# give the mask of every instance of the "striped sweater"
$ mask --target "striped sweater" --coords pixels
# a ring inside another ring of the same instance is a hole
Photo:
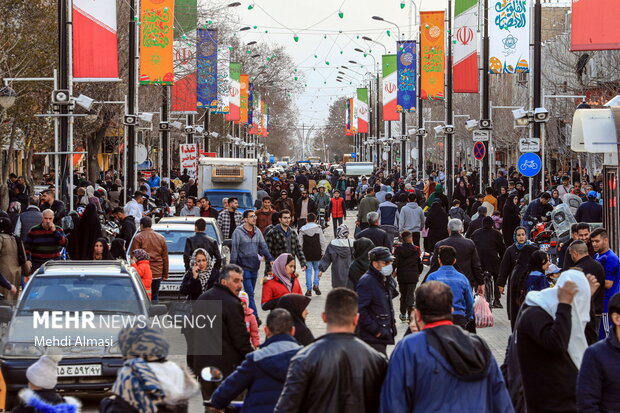
[[[29,260],[36,262],[44,262],[50,260],[59,259],[61,250],[67,244],[67,240],[62,229],[58,227],[53,231],[44,229],[41,224],[39,224],[31,228],[24,241],[26,252]]]

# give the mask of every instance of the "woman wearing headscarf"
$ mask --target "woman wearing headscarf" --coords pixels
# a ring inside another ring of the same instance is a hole
[[[349,268],[348,274],[347,287],[354,290],[361,277],[367,272],[370,265],[368,254],[375,246],[373,242],[370,239],[362,237],[354,241],[353,246],[353,260]]]
[[[341,224],[337,229],[337,238],[331,241],[328,245],[322,258],[319,263],[319,278],[331,266],[331,280],[332,288],[342,287],[346,287],[347,284],[349,268],[353,259],[353,242],[348,238],[349,234],[349,227],[345,224]]]
[[[215,282],[216,277],[212,272],[215,262],[210,256],[204,248],[198,248],[193,253],[190,259],[190,268],[185,274],[180,288],[180,292],[183,296],[187,296],[189,300],[197,300],[199,296],[210,288]]]
[[[497,197],[497,199],[498,211],[502,214],[503,214],[503,210],[507,199],[508,199],[508,194],[507,189],[505,186],[501,186],[500,189],[500,193]]]
[[[314,336],[307,326],[305,322],[308,312],[307,307],[311,301],[311,298],[297,294],[286,294],[277,300],[276,308],[286,309],[291,315],[294,322],[295,332],[294,337],[302,346],[306,346],[314,341]]]
[[[577,412],[576,393],[577,377],[584,353],[588,347],[585,334],[585,327],[589,320],[591,296],[599,286],[591,275],[588,279],[580,270],[571,270],[561,273],[556,287],[528,293],[519,318],[515,343],[517,351],[523,386],[525,401],[528,412]]]
[[[559,191],[557,189],[553,189],[551,192],[551,198],[548,203],[554,207],[559,205],[563,203],[559,195]]]
[[[462,177],[457,184],[454,190],[453,199],[458,199],[461,203],[462,206],[465,206],[467,201],[468,196],[468,192],[465,181],[464,181]]]
[[[81,218],[76,228],[69,237],[69,242],[68,249],[69,257],[73,260],[88,260],[92,259],[93,248],[96,240],[101,237],[102,233],[101,225],[98,216],[96,206],[92,204],[87,205]]]
[[[550,265],[549,255],[545,251],[537,250],[531,255],[529,263],[525,289],[527,292],[532,291],[540,291],[549,287],[550,285],[546,275],[546,272]]]
[[[8,301],[12,304],[14,296],[17,292],[16,286],[19,286],[22,273],[29,274],[30,269],[26,261],[26,254],[21,240],[12,234],[12,224],[10,219],[4,212],[0,219],[0,275],[5,277],[12,287],[3,282],[0,285],[10,290],[12,293],[9,297]]]
[[[275,259],[273,263],[271,276],[266,277],[266,282],[263,284],[261,305],[263,310],[269,310],[273,309],[277,302],[276,300],[285,295],[291,293],[298,294],[302,294],[302,290],[299,283],[297,275],[295,273],[295,258],[291,254],[285,253]]]
[[[431,206],[425,221],[425,226],[428,230],[428,234],[424,241],[424,247],[425,251],[433,251],[436,243],[448,237],[449,233],[447,227],[449,219],[448,215],[442,207],[440,199],[436,199]]]
[[[94,186],[90,185],[86,187],[86,196],[88,200],[88,204],[94,204],[98,212],[102,212],[103,210],[100,203],[98,198],[95,195],[95,191]]]
[[[448,199],[444,193],[444,189],[442,184],[437,184],[435,187],[434,193],[431,194],[427,202],[427,206],[431,207],[436,199],[441,202],[441,207],[447,212],[450,208]]]
[[[189,399],[196,395],[200,389],[199,385],[186,369],[182,368],[175,363],[167,360],[169,345],[162,333],[154,328],[147,326],[143,328],[135,327],[124,328],[119,334],[119,346],[125,360],[122,367],[118,371],[116,380],[112,388],[112,396],[102,400],[100,408],[100,413],[142,413],[187,412]]]
[[[510,245],[514,242],[514,236],[516,228],[520,226],[521,218],[519,212],[519,201],[518,196],[515,194],[507,197],[502,214],[503,218],[502,225],[502,233],[505,245]]]
[[[93,248],[91,260],[111,260],[113,259],[109,251],[109,247],[106,239],[100,236],[95,242]]]

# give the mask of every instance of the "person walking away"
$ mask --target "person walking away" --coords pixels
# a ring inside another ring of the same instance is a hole
[[[67,396],[62,396],[55,389],[58,379],[58,363],[62,359],[62,355],[58,354],[54,350],[50,349],[48,353],[42,356],[34,363],[27,368],[26,373],[26,377],[28,381],[28,387],[18,391],[19,402],[17,406],[11,410],[14,413],[36,413],[40,412],[53,413],[79,413],[82,407],[81,403],[78,399]]]
[[[589,191],[587,197],[587,201],[581,204],[577,209],[575,216],[576,222],[595,223],[603,222],[603,210],[602,205],[598,203],[597,199],[597,195],[596,191]]]
[[[358,238],[353,244],[353,260],[350,265],[348,273],[347,288],[354,290],[356,287],[360,279],[368,270],[370,263],[368,256],[369,253],[375,246],[371,240],[367,238]]]
[[[291,212],[287,210],[281,210],[279,218],[279,224],[273,227],[265,236],[265,240],[273,257],[278,257],[282,254],[288,253],[299,260],[302,271],[306,271],[306,260],[300,244],[297,232],[290,227],[291,223]]]
[[[493,190],[490,186],[485,189],[485,196],[483,199],[483,203],[487,202],[493,206],[494,210],[498,210],[498,203],[497,199],[493,195]]]
[[[201,212],[200,208],[196,206],[197,201],[195,197],[191,196],[187,198],[187,202],[186,204],[181,211],[180,214],[181,217],[191,216],[194,217],[199,217],[201,216]]]
[[[20,237],[23,241],[32,227],[39,224],[42,220],[42,215],[38,206],[38,198],[34,197],[28,197],[28,205],[26,209],[19,215],[15,224],[14,230],[14,234]]]
[[[376,247],[381,246],[386,248],[391,249],[392,243],[389,239],[387,232],[379,227],[379,214],[376,212],[369,212],[367,218],[369,224],[368,228],[357,233],[355,237],[356,239],[363,238],[367,238],[371,240]]]
[[[486,342],[481,337],[468,333],[451,322],[452,293],[448,285],[437,281],[423,283],[416,291],[415,321],[420,332],[408,335],[397,345],[392,354],[381,392],[379,413],[404,412],[444,412],[458,410],[477,412],[497,412],[510,413],[514,412],[511,401],[498,365]]]
[[[594,275],[599,285],[605,286],[605,271],[601,264],[593,259],[589,254],[587,245],[583,241],[577,240],[569,247],[568,252],[574,262],[574,267],[581,269],[586,274]],[[592,297],[590,309],[590,320],[586,328],[586,338],[590,346],[598,341],[600,323],[604,309],[604,303],[605,289],[600,287]]]
[[[360,279],[356,287],[356,291],[359,298],[359,307],[360,319],[356,334],[364,341],[376,350],[386,355],[386,346],[393,344],[396,333],[396,327],[392,302],[393,296],[389,278],[392,274],[394,258],[387,247],[375,247],[368,253],[370,264],[368,270]]]
[[[308,192],[304,189],[301,193],[300,198],[297,202],[296,208],[295,209],[297,226],[300,228],[306,224],[308,216],[308,214],[312,213],[316,214],[317,211],[316,204],[313,198],[308,196]]]
[[[526,405],[528,413],[545,412],[576,412],[576,391],[577,373],[587,346],[584,330],[588,321],[591,290],[590,282],[580,270],[570,270],[562,273],[555,287],[528,293],[516,325],[516,347],[521,374]],[[548,388],[553,388],[554,392],[549,392]]]
[[[267,196],[262,199],[262,208],[256,211],[257,220],[256,225],[264,236],[265,234],[266,236],[265,229],[272,224],[272,216],[276,211],[272,207],[272,202],[271,198]]]
[[[88,260],[92,259],[92,252],[95,241],[102,236],[102,229],[95,204],[89,204],[86,207],[75,230],[69,235],[68,240],[67,252],[72,260]]]
[[[152,230],[152,221],[150,217],[143,217],[140,221],[140,232],[135,236],[130,248],[131,253],[137,249],[143,249],[149,254],[149,261],[152,272],[153,279],[151,288],[152,290],[152,300],[154,304],[158,304],[159,300],[159,290],[162,279],[168,280],[169,263],[168,250],[165,238],[160,234]]]
[[[260,339],[257,320],[253,310],[249,306],[249,295],[244,291],[239,292],[239,298],[241,299],[241,303],[244,310],[244,318],[246,325],[247,330],[250,335],[250,341],[254,349],[258,348],[260,344]]]
[[[477,210],[478,214],[477,218],[472,220],[469,225],[465,235],[465,237],[471,239],[471,234],[472,236],[473,232],[481,228],[482,228],[482,221],[487,215],[487,208],[484,206],[480,206]]]
[[[299,242],[302,248],[303,253],[306,260],[306,296],[311,298],[313,290],[317,295],[321,295],[319,284],[319,263],[327,244],[326,240],[321,227],[316,222],[316,215],[310,212],[307,217],[308,223],[299,229]]]
[[[100,413],[140,413],[187,412],[189,401],[199,390],[199,386],[188,370],[167,359],[169,352],[169,345],[162,332],[149,326],[144,327],[127,327],[120,331],[118,338],[119,344],[124,360],[122,367],[118,370],[117,377],[112,387],[113,395],[100,401]]]
[[[293,335],[297,342],[303,346],[311,344],[315,339],[312,333],[305,323],[309,312],[307,308],[311,301],[311,298],[297,294],[286,294],[278,299],[275,309],[285,309],[290,313],[293,319],[295,331]]]
[[[407,322],[410,310],[414,305],[414,292],[420,276],[423,270],[423,266],[420,258],[421,252],[419,248],[413,244],[413,240],[411,232],[407,231],[403,231],[400,236],[402,243],[394,248],[394,260],[393,265],[400,292],[400,321]]]
[[[512,245],[514,241],[514,235],[516,228],[520,226],[521,219],[519,213],[519,200],[517,195],[511,193],[507,198],[502,211],[502,235],[504,239],[504,244],[508,246]]]
[[[225,409],[230,403],[247,390],[244,401],[244,412],[251,413],[273,412],[284,385],[289,365],[292,358],[302,347],[293,337],[295,333],[294,321],[290,313],[284,309],[274,309],[268,315],[264,329],[266,340],[256,351],[249,353],[239,367],[226,379],[220,385],[212,396],[210,405],[215,409]]]
[[[349,268],[353,260],[353,244],[348,237],[349,235],[349,227],[342,223],[337,229],[336,239],[332,240],[328,245],[319,263],[319,280],[325,271],[331,266],[331,280],[332,288],[343,287],[347,287]]]
[[[603,339],[609,336],[611,325],[608,312],[608,303],[611,297],[617,292],[620,281],[619,273],[620,263],[617,255],[609,248],[609,238],[606,228],[596,228],[590,235],[590,239],[596,253],[594,259],[602,265],[605,271],[605,282],[604,286],[605,290],[604,307],[602,317],[601,327],[598,338]]]
[[[32,227],[24,240],[24,244],[27,260],[30,261],[30,275],[37,270],[46,262],[50,260],[59,260],[62,248],[67,245],[67,240],[62,229],[54,224],[54,211],[47,209],[42,212],[42,222],[38,225]]]
[[[452,305],[452,320],[454,324],[459,326],[468,331],[476,330],[471,325],[474,321],[473,307],[474,299],[471,285],[466,276],[456,270],[454,266],[456,262],[457,252],[454,247],[448,245],[439,247],[437,259],[440,265],[439,269],[428,276],[426,282],[437,281],[441,282],[449,286],[452,292],[452,296],[453,300]]]
[[[237,211],[238,205],[238,199],[235,197],[228,198],[227,208],[223,209],[218,215],[217,222],[223,235],[225,239],[231,239],[235,229],[238,227],[243,225],[243,217],[241,213]]]
[[[287,294],[293,293],[296,294],[303,294],[299,283],[297,274],[295,272],[295,258],[290,254],[284,253],[279,256],[273,261],[272,275],[265,278],[262,289],[261,300],[261,306],[263,310],[272,310],[277,304],[277,299]]]
[[[340,196],[345,193],[338,189],[336,189],[333,194],[333,196],[331,199],[329,208],[331,215],[334,234],[334,238],[338,237],[337,236],[337,230],[338,226],[343,224],[344,220],[346,217],[346,206],[344,198]],[[346,181],[340,179],[338,183]]]
[[[353,291],[343,288],[336,288],[328,293],[322,318],[327,325],[327,333],[299,351],[291,360],[284,387],[273,413],[317,412],[334,413],[369,413],[378,411],[380,389],[387,367],[387,358],[353,335],[359,320],[357,295]]]
[[[526,279],[525,288],[525,292],[534,291],[540,291],[544,289],[549,288],[550,284],[547,278],[546,273],[550,265],[549,257],[546,252],[540,250],[534,251],[530,257],[528,268],[528,274]]]
[[[427,202],[427,206],[432,206],[433,202],[437,199],[441,201],[441,205],[443,209],[447,212],[450,208],[448,199],[444,193],[444,189],[442,184],[438,183],[435,187],[434,192],[429,195]]]
[[[408,203],[401,209],[399,217],[399,233],[406,230],[411,232],[413,237],[413,241],[416,246],[421,247],[420,240],[420,233],[425,227],[425,221],[424,212],[420,206],[416,202],[418,196],[414,193],[408,193]]]
[[[620,360],[620,294],[616,293],[609,301],[609,316],[613,324],[612,333],[606,339],[591,346],[585,351],[577,379],[577,406],[580,412],[588,413],[601,412],[611,412],[620,408],[620,378],[617,373]]]
[[[10,285],[2,284],[5,287],[12,293],[7,296],[7,301],[11,304],[17,301],[17,288],[20,284],[22,274],[28,274],[30,269],[26,259],[26,252],[22,241],[17,237],[12,234],[12,225],[10,219],[6,216],[0,216],[0,273]]]
[[[501,295],[497,283],[500,270],[500,264],[506,250],[502,235],[498,231],[493,228],[493,219],[490,217],[484,217],[482,224],[482,228],[477,230],[472,234],[471,239],[474,243],[479,257],[483,273],[487,273],[492,278],[494,287],[493,292],[493,297],[492,308],[502,308],[500,301]]]
[[[380,204],[378,200],[375,195],[374,190],[371,186],[366,189],[366,195],[361,199],[359,203],[356,224],[361,230],[368,228],[369,225],[367,220],[367,216],[369,212],[373,212],[378,210]]]
[[[399,213],[398,206],[392,202],[393,198],[393,194],[388,192],[385,196],[385,201],[380,204],[378,210],[380,221],[380,227],[387,233],[389,245],[386,246],[391,249],[392,248],[394,239],[398,233]]]
[[[140,278],[149,298],[152,299],[152,279],[153,277],[149,261],[150,257],[146,251],[141,249],[137,249],[133,251],[131,261],[132,267],[135,268]]]
[[[449,236],[448,227],[449,217],[443,209],[439,200],[437,200],[432,204],[425,220],[424,226],[427,230],[427,235],[424,240],[424,250],[429,252],[434,250],[436,243],[448,237]]]
[[[243,216],[244,222],[243,226],[238,227],[233,234],[231,248],[230,262],[241,267],[243,271],[243,281],[244,289],[249,297],[249,306],[254,312],[258,320],[260,320],[254,297],[260,264],[259,257],[263,257],[268,262],[273,262],[274,259],[270,252],[267,244],[261,232],[257,230],[256,222],[257,220],[257,213],[252,210],[245,210]]]
[[[470,221],[471,221],[470,217],[466,213],[461,206],[466,204],[457,199],[453,199],[452,206],[448,212],[449,219],[459,219],[463,222],[465,227],[468,227]]]

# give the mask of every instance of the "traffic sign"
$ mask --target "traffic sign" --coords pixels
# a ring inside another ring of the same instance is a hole
[[[542,162],[539,156],[535,153],[524,153],[519,159],[517,164],[519,172],[524,176],[531,177],[537,175],[540,171],[542,167]]]
[[[352,154],[351,152],[351,156],[354,160],[357,156],[357,155],[354,151]]]
[[[481,142],[489,141],[491,133],[491,131],[489,130],[474,130],[473,133],[473,141],[476,142],[480,141]]]
[[[529,138],[525,137],[527,138],[521,138],[519,142],[519,151],[523,153],[524,152],[539,152],[540,150],[540,138]]]
[[[478,141],[474,143],[473,154],[474,152],[474,157],[475,159],[481,161],[479,160],[485,159],[484,158],[486,154],[486,150],[485,146],[483,142]]]

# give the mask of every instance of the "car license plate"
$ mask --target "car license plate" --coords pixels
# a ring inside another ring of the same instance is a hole
[[[87,364],[83,365],[61,365],[57,366],[58,377],[64,377],[87,376],[101,376],[102,372],[102,368],[101,364]]]
[[[539,249],[546,252],[549,250],[550,245],[548,244],[541,244]]]
[[[176,283],[172,284],[172,283],[168,284],[161,284],[160,287],[160,291],[179,291],[180,289],[180,284]]]

